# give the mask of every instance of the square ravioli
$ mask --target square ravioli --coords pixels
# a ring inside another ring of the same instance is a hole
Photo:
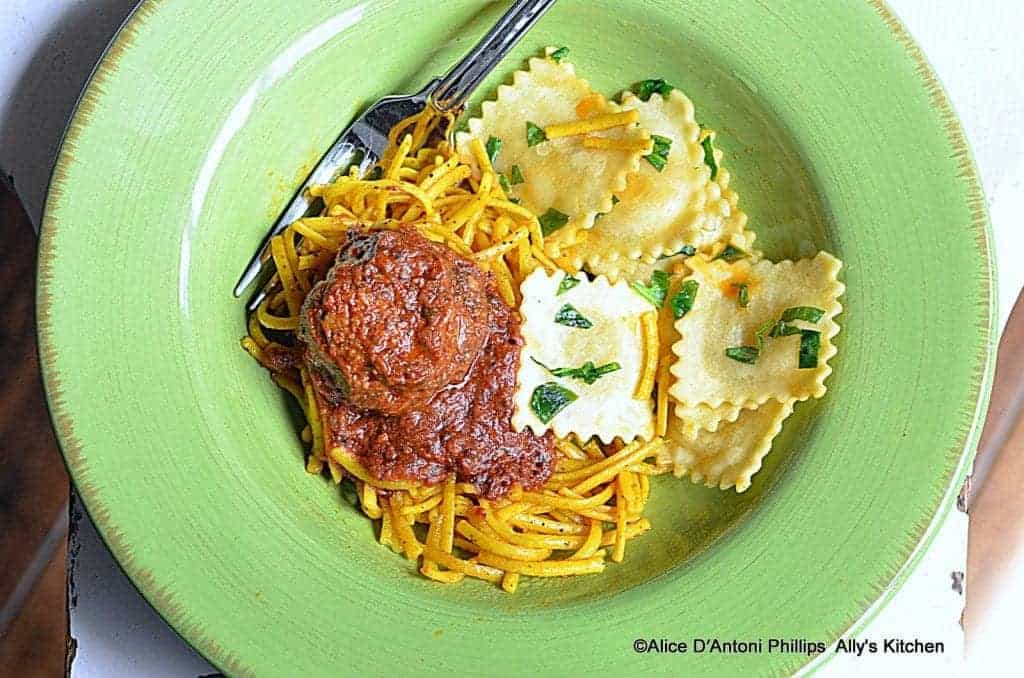
[[[623,108],[638,110],[640,125],[662,144],[668,143],[658,167],[647,161],[641,162],[639,170],[629,176],[624,190],[616,193],[618,201],[609,213],[602,216],[583,240],[568,252],[574,266],[616,277],[619,268],[628,268],[635,260],[656,261],[659,256],[671,255],[686,247],[704,249],[735,234],[742,234],[747,216],[737,208],[738,196],[728,188],[729,174],[722,166],[722,152],[715,148],[716,176],[713,181],[701,141],[701,130],[695,118],[694,107],[690,100],[676,88],[666,96],[654,93],[645,102],[627,91],[621,98]]]
[[[659,455],[659,464],[672,466],[676,477],[688,476],[692,482],[722,489],[734,487],[737,492],[742,492],[749,488],[752,476],[761,468],[763,459],[771,449],[773,440],[781,430],[783,422],[792,412],[795,400],[779,401],[772,399],[752,410],[743,410],[734,421],[722,424],[716,431],[701,431],[693,438],[682,430],[682,421],[677,418],[669,423],[665,446]]]
[[[824,251],[811,259],[775,263],[742,259],[731,262],[694,257],[688,262],[693,272],[689,278],[699,286],[692,309],[674,324],[681,338],[671,347],[677,359],[670,369],[674,380],[669,392],[684,408],[701,404],[716,408],[725,403],[750,407],[773,398],[782,401],[822,396],[826,391],[824,381],[831,371],[828,361],[836,352],[832,340],[840,330],[834,318],[843,310],[838,299],[846,288],[836,279],[842,263]]]
[[[538,436],[550,429],[561,439],[574,433],[581,441],[596,436],[605,444],[617,437],[627,443],[637,437],[651,440],[654,428],[653,401],[652,397],[634,398],[634,392],[641,377],[645,360],[641,315],[655,311],[653,307],[624,283],[611,284],[601,276],[590,282],[582,274],[572,278],[562,273],[549,275],[541,268],[525,279],[521,287],[522,334],[524,341],[519,368],[512,425],[518,432],[528,427]]]
[[[636,170],[649,138],[646,131],[634,123],[588,133],[546,139],[543,130],[552,126],[619,112],[622,108],[593,91],[587,81],[578,78],[572,65],[564,60],[557,62],[550,58],[531,58],[528,70],[515,71],[511,85],[498,86],[496,99],[481,104],[481,116],[468,120],[468,131],[456,134],[457,150],[466,163],[477,165],[469,144],[475,137],[485,144],[491,137],[500,143],[491,160],[495,170],[505,176],[508,195],[539,216],[547,214],[559,215],[545,231],[545,235],[552,235],[556,230],[567,233],[592,227],[596,215],[612,209],[612,194],[625,188],[627,173]],[[588,148],[583,144],[586,137],[597,137],[633,145],[635,148]]]

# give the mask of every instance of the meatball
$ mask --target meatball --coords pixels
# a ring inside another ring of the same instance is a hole
[[[303,306],[301,335],[306,346],[308,364],[333,386],[336,398],[345,398],[352,407],[396,416],[426,403],[442,388],[462,381],[478,356],[488,336],[488,299],[484,279],[473,270],[474,264],[444,246],[429,241],[410,227],[372,232],[350,231],[327,277],[310,291]]]

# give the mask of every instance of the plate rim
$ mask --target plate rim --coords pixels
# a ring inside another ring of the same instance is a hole
[[[104,543],[131,584],[161,618],[180,637],[210,663],[231,674],[252,674],[252,670],[238,655],[198,629],[187,612],[169,603],[150,572],[136,565],[118,527],[110,522],[102,497],[91,487],[80,487],[76,481],[82,471],[82,444],[75,435],[73,418],[61,396],[61,376],[51,334],[50,284],[56,234],[60,228],[52,215],[64,195],[62,185],[77,137],[88,124],[89,112],[102,93],[102,81],[114,70],[123,52],[131,48],[136,28],[164,5],[164,0],[141,0],[126,17],[97,60],[77,100],[63,132],[48,185],[39,232],[37,259],[35,316],[37,346],[48,411],[64,461],[80,501]],[[997,260],[992,246],[993,235],[978,169],[961,122],[946,92],[924,52],[886,0],[863,0],[882,20],[894,40],[916,66],[915,76],[929,96],[931,108],[942,118],[946,138],[955,151],[972,218],[968,227],[972,230],[985,261],[984,291],[987,296],[987,315],[978,314],[977,329],[984,333],[983,354],[973,358],[980,367],[973,398],[974,410],[970,425],[956,444],[961,448],[950,474],[945,491],[928,511],[929,519],[921,526],[908,531],[909,554],[877,597],[868,603],[840,634],[844,635],[866,627],[891,601],[919,565],[954,506],[961,487],[969,475],[984,423],[994,376],[998,334]],[[803,663],[800,671],[816,671],[830,660],[831,653],[824,653]]]

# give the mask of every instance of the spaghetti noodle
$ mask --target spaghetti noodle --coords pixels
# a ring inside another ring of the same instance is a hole
[[[314,187],[310,193],[324,201],[323,215],[298,220],[271,240],[270,252],[277,270],[268,287],[268,297],[251,316],[242,346],[271,373],[275,382],[295,397],[307,421],[301,437],[310,447],[306,470],[316,475],[326,471],[336,484],[351,478],[363,513],[379,524],[378,541],[419,564],[421,574],[437,582],[456,583],[467,577],[486,580],[514,593],[522,576],[565,576],[601,572],[607,559],[622,562],[627,541],[651,529],[642,512],[649,496],[649,476],[668,469],[645,462],[661,453],[662,440],[605,445],[572,437],[556,441],[561,456],[552,478],[537,492],[514,488],[504,499],[488,500],[471,484],[457,482],[454,476],[433,486],[402,480],[379,480],[353,456],[329,444],[309,370],[287,355],[296,342],[303,302],[314,285],[325,277],[349,229],[392,229],[411,226],[426,239],[445,245],[494,275],[501,298],[515,309],[521,300],[520,283],[536,269],[573,271],[566,260],[546,254],[543,231],[536,215],[510,200],[483,144],[475,138],[469,146],[479,172],[464,163],[447,142],[429,143],[438,128],[451,122],[427,110],[402,121],[391,131],[389,148],[378,167],[363,178],[354,169],[330,184]],[[648,367],[642,387],[650,392],[657,360],[657,335],[648,326]]]

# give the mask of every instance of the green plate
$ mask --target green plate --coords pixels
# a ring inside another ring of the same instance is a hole
[[[314,161],[362,106],[387,93],[413,90],[463,52],[503,8],[475,0],[446,2],[313,0],[303,3],[143,3],[114,40],[81,99],[61,150],[47,202],[39,258],[39,334],[47,391],[67,463],[83,501],[111,550],[145,597],[190,644],[226,672],[240,675],[411,674],[432,671],[519,675],[790,672],[814,659],[804,654],[635,654],[633,638],[804,638],[825,643],[857,628],[907,577],[950,506],[974,449],[991,379],[994,344],[994,270],[983,198],[963,133],[938,82],[904,28],[881,2],[808,3],[803,0],[579,1],[560,1],[484,88],[488,91],[545,44],[568,45],[577,69],[609,95],[644,77],[666,77],[694,99],[700,122],[716,129],[743,206],[769,258],[799,257],[826,248],[845,260],[842,332],[826,399],[799,405],[749,492],[738,495],[659,477],[650,514],[656,529],[630,545],[626,562],[588,579],[526,581],[514,597],[475,581],[451,588],[426,581],[405,561],[373,541],[373,528],[331,483],[304,474],[294,415],[284,396],[238,345],[245,314],[230,290],[257,243]]]

